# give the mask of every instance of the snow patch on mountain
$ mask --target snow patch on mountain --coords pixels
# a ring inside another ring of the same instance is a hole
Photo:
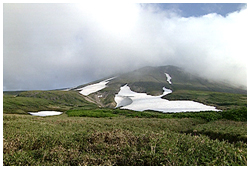
[[[107,87],[107,85],[105,84],[110,83],[108,82],[116,77],[112,77],[112,78],[107,79],[98,83],[86,86],[82,88],[76,89],[81,91],[79,93],[85,96],[89,96],[87,95],[94,93],[103,89]]]
[[[117,104],[116,108],[117,107],[121,107],[121,109],[128,109],[137,111],[152,110],[164,112],[164,113],[169,112],[186,112],[207,111],[220,111],[215,108],[216,107],[210,106],[204,105],[204,104],[192,101],[171,101],[164,99],[160,98],[163,96],[172,92],[170,89],[163,88],[164,91],[162,95],[156,96],[147,95],[146,93],[139,93],[132,91],[128,85],[126,85],[121,87],[119,93],[115,95],[115,100]]]
[[[128,96],[126,96],[116,95],[115,98],[115,102],[117,103],[116,108],[126,106],[131,104],[132,102],[133,104],[133,100]]]
[[[159,97],[161,98],[162,97],[168,94],[172,93],[172,90],[168,89],[164,87],[163,88],[163,92],[164,90],[163,94],[158,96]]]
[[[169,74],[165,73],[165,74],[167,78],[168,83],[171,84],[172,84],[171,80],[171,76]]]

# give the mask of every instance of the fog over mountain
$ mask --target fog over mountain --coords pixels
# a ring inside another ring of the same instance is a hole
[[[210,13],[199,16],[183,16],[180,10],[162,9],[153,4],[105,4],[85,3],[81,4],[3,4],[3,90],[20,90],[51,89],[75,86],[115,74],[126,72],[146,66],[154,66],[173,65],[181,67],[191,72],[216,81],[227,81],[236,85],[246,86],[247,80],[247,57],[248,53],[246,40],[247,36],[247,5],[241,5],[239,10],[231,12],[224,16],[216,13]]]

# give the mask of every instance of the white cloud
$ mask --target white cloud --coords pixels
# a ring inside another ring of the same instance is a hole
[[[246,85],[246,65],[247,47],[245,42],[247,30],[247,10],[243,8],[240,12],[234,12],[225,17],[215,14],[210,14],[199,17],[184,18],[173,11],[158,11],[154,7],[146,8],[138,4],[103,4],[99,5],[93,4],[78,5],[74,4],[4,4],[3,27],[4,35],[3,52],[3,69],[4,89],[47,89],[74,86],[115,73],[127,71],[149,65],[153,66],[173,64],[216,80],[228,80],[239,85]]]

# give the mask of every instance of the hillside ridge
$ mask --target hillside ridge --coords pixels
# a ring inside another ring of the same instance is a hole
[[[143,67],[139,69],[119,75],[114,78],[109,80],[105,87],[100,90],[90,94],[87,96],[94,99],[100,105],[101,102],[104,107],[109,107],[113,108],[117,106],[114,100],[115,95],[120,91],[120,88],[126,84],[130,87],[132,91],[140,93],[145,93],[149,95],[156,96],[161,95],[163,87],[164,87],[173,91],[172,96],[179,91],[196,91],[213,92],[217,92],[237,94],[247,94],[246,90],[234,87],[228,84],[220,82],[214,82],[204,78],[198,76],[186,71],[182,68],[170,65],[165,66],[155,67],[149,66]],[[88,84],[96,84],[100,83],[107,82],[107,78],[105,81],[104,79]],[[77,90],[83,86],[89,86],[87,85],[81,85],[73,90]],[[164,96],[163,98],[167,99],[168,96]],[[171,79],[171,83],[169,83],[169,79]]]

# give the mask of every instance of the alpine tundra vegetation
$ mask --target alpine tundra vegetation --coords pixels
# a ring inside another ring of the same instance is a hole
[[[249,17],[246,3],[138,3],[111,1],[85,1],[81,3],[3,3],[3,129],[3,166],[10,166],[247,166],[247,66],[249,55],[249,45],[246,40]]]
[[[155,166],[164,165],[173,165],[177,166],[190,165],[247,165],[247,97],[243,89],[231,87],[227,84],[211,82],[194,75],[190,74],[179,68],[170,66],[162,67],[146,67],[135,71],[66,90],[4,92],[3,103],[3,161],[4,165],[82,165],[151,165]]]

